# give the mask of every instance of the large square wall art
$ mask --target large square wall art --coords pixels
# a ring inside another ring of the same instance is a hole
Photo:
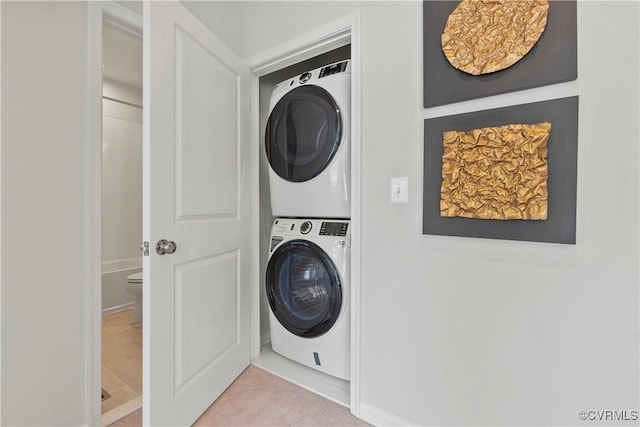
[[[575,244],[576,214],[578,116],[578,97],[565,98],[436,118],[426,119],[424,125],[423,233],[427,234]]]
[[[447,58],[443,49],[443,33],[449,17],[462,2],[456,1],[438,1],[424,0],[423,5],[423,39],[424,107],[428,108],[451,103],[573,80],[577,79],[577,17],[575,0],[549,0],[545,15],[542,19],[534,12],[529,28],[523,23],[522,38],[507,36],[518,29],[503,29],[494,24],[501,16],[486,16],[487,24],[475,18],[481,15],[472,10],[468,12],[473,19],[463,16],[458,17],[458,33],[465,34],[475,31],[483,34],[473,34],[469,41],[476,46],[492,53],[485,58],[489,63],[496,54],[492,42],[505,49],[502,63],[508,68],[494,67],[499,70],[478,75],[454,67]],[[450,57],[453,43],[445,38],[444,49]],[[484,0],[466,0],[473,7],[487,2]],[[509,0],[514,8],[526,3],[519,0]],[[502,16],[506,26],[518,21]],[[468,53],[458,51],[458,57],[464,60]],[[515,11],[506,11],[508,16]]]

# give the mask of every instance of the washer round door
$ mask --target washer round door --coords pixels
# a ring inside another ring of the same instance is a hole
[[[319,336],[330,330],[337,320],[342,306],[342,287],[338,271],[329,256],[318,246],[310,241],[298,239],[286,242],[277,248],[271,257],[266,270],[266,292],[270,307],[277,320],[290,332],[301,337],[311,338]]]
[[[271,167],[278,176],[290,182],[302,182],[310,180],[321,173],[328,166],[338,150],[342,139],[343,125],[340,110],[335,100],[328,91],[316,85],[306,85],[295,88],[283,96],[274,107],[267,122],[265,138],[266,154]]]

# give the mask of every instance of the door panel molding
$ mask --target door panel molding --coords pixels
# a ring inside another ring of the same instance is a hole
[[[175,310],[176,349],[175,372],[175,395],[179,397],[182,389],[213,366],[219,357],[238,344],[240,327],[241,297],[239,280],[240,276],[240,248],[236,250],[210,256],[206,258],[181,263],[174,268],[176,285]],[[199,336],[216,336],[224,340],[220,343],[217,339],[214,347],[206,349],[209,353],[206,360],[189,360],[201,346],[208,344],[205,339],[194,341],[183,333],[192,330],[197,328]],[[231,282],[236,286],[232,289],[226,289],[218,283],[203,283],[202,279],[205,275],[209,277],[214,276],[221,279],[220,282]],[[229,326],[224,320],[233,314],[234,324]],[[213,270],[208,272],[202,272],[206,269]],[[189,369],[189,365],[196,365]]]
[[[176,25],[175,38],[175,53],[176,57],[175,86],[176,109],[175,113],[176,173],[177,182],[176,191],[176,220],[234,218],[238,217],[240,195],[238,191],[240,152],[236,149],[240,143],[240,77],[219,58],[195,39],[190,33]],[[198,155],[190,157],[189,150],[198,140],[206,143],[199,146]],[[234,91],[236,106],[223,105],[221,100],[230,98]],[[215,186],[226,179],[230,176],[235,177],[232,186]],[[203,180],[208,183],[207,187],[210,191],[198,191]],[[213,115],[222,118],[215,122],[210,119]],[[197,93],[197,97],[190,97],[189,93]],[[215,141],[215,144],[206,145],[207,141]],[[212,105],[210,99],[219,101]],[[207,151],[203,157],[202,149]],[[198,92],[192,89],[198,87]],[[219,84],[222,79],[225,83]]]

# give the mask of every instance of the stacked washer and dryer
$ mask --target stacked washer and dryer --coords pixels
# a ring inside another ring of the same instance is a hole
[[[265,135],[266,155],[270,166],[269,179],[272,213],[276,217],[271,232],[269,259],[266,271],[266,293],[270,308],[270,328],[272,350],[297,362],[339,378],[350,380],[350,162],[350,124],[351,78],[350,60],[345,60],[312,70],[277,84],[272,93]]]

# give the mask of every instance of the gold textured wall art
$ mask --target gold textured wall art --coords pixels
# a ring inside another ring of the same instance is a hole
[[[449,16],[441,37],[442,50],[450,64],[457,69],[473,75],[487,74],[510,67],[526,55],[536,43],[546,28],[549,7],[548,0],[463,0]]]
[[[443,133],[442,181],[441,188],[440,213],[441,217],[457,217],[504,220],[547,220],[548,196],[547,182],[548,176],[547,151],[551,128],[550,121],[534,124],[513,124],[462,131],[447,131]]]

